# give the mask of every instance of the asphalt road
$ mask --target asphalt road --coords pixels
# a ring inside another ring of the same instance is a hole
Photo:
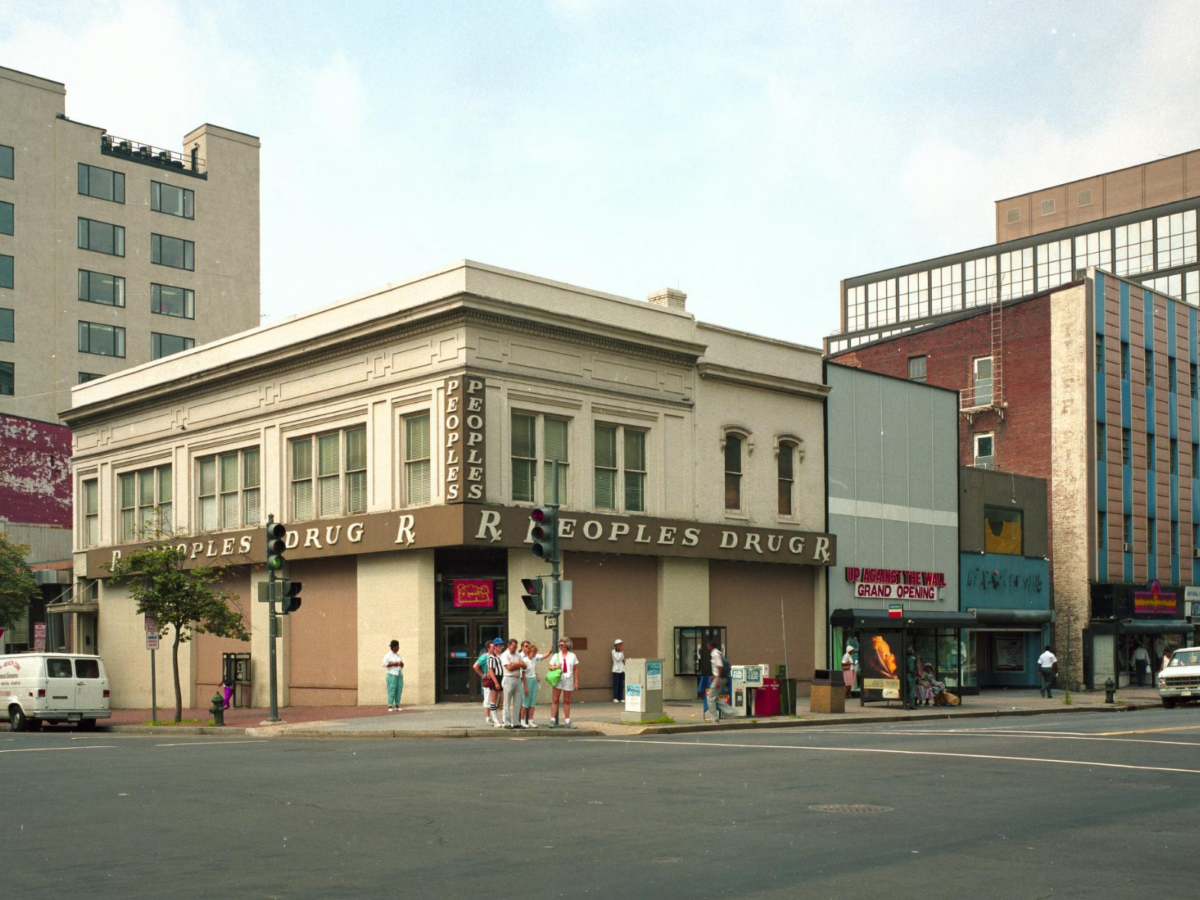
[[[647,898],[991,898],[1197,896],[1199,883],[1200,708],[1118,714],[1079,714],[902,725],[795,729],[638,739],[288,740],[56,733],[0,735],[0,894],[8,900],[64,896],[154,898],[562,897]],[[825,805],[876,808],[849,812],[813,809]]]

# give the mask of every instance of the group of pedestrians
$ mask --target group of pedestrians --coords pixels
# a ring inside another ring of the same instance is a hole
[[[549,655],[539,652],[539,648],[531,641],[520,642],[512,637],[507,643],[501,638],[496,638],[484,647],[473,666],[481,680],[484,696],[485,725],[510,729],[538,728],[534,718],[539,688],[538,661],[549,658],[549,667],[546,678],[552,689],[551,719],[557,723],[560,700],[563,707],[566,726],[571,724],[571,696],[579,682],[579,661],[566,638],[559,641],[557,652]]]

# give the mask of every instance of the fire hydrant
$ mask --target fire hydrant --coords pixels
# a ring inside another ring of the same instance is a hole
[[[1106,679],[1105,686],[1106,700],[1104,701],[1108,704],[1113,704],[1115,691],[1116,686],[1111,676]]]
[[[213,724],[216,726],[224,726],[224,699],[219,691],[213,697],[212,705],[210,712],[213,718]]]

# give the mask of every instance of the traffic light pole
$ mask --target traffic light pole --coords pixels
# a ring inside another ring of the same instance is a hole
[[[281,721],[278,714],[277,691],[277,650],[276,646],[278,622],[276,611],[276,595],[275,591],[276,575],[275,569],[268,566],[269,626],[269,703],[270,707],[268,721],[273,723]],[[274,523],[274,517],[272,513],[268,518],[268,527]]]
[[[552,629],[552,652],[558,652],[558,646],[560,629],[559,624],[562,612],[560,604],[560,593],[558,587],[558,583],[561,579],[558,545],[558,522],[557,515],[553,516],[555,532],[551,539],[555,551],[551,559],[551,580],[554,585],[551,590],[555,599],[556,609]],[[559,459],[554,459],[552,463],[552,489],[550,493],[552,500],[546,504],[557,513],[559,506]],[[558,728],[558,707],[555,703],[552,727]],[[560,667],[563,663],[563,657],[560,651]]]

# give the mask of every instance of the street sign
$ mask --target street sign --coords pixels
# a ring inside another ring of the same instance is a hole
[[[555,616],[546,616],[545,621],[545,628],[550,629],[557,628],[558,624],[558,618]]]
[[[889,603],[888,608],[888,618],[903,618],[903,608],[902,604],[896,603]]]
[[[46,650],[46,624],[43,622],[34,623],[34,647],[35,651],[42,652]]]
[[[148,632],[146,634],[146,648],[152,651],[160,649],[160,638],[157,632]]]
[[[144,628],[146,632],[158,632],[158,624],[156,618],[150,614],[145,614],[144,619]]]

